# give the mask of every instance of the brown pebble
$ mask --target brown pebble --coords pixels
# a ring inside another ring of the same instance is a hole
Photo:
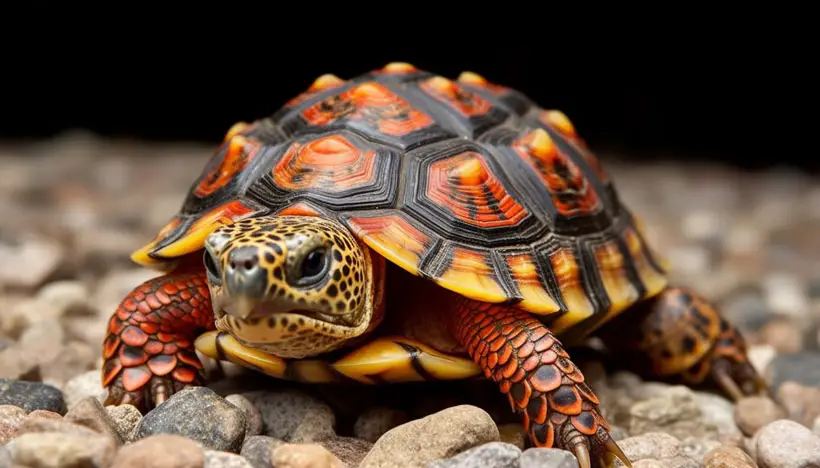
[[[0,445],[5,444],[14,437],[19,427],[26,418],[27,416],[25,410],[13,405],[0,405]]]
[[[751,436],[764,426],[776,420],[781,419],[786,417],[786,411],[768,397],[754,396],[750,396],[742,399],[737,402],[734,410],[734,418],[737,425],[746,436]]]
[[[43,432],[22,434],[15,438],[11,451],[15,466],[42,467],[108,467],[116,452],[116,444],[112,439],[101,434],[95,434],[91,436],[73,433]]]
[[[194,441],[178,435],[162,434],[148,437],[122,447],[118,452],[110,468],[201,468],[204,464],[204,452]]]
[[[342,462],[325,448],[317,444],[284,444],[273,450],[272,457],[272,466],[279,468],[343,468],[344,466]]]
[[[19,427],[16,435],[19,436],[23,434],[30,433],[58,432],[60,433],[81,435],[94,436],[99,435],[99,433],[89,428],[72,422],[66,421],[62,418],[58,419],[48,416],[42,416],[30,414],[22,423]]]
[[[100,402],[95,397],[86,397],[73,406],[67,413],[64,418],[67,421],[82,425],[96,431],[107,435],[116,441],[118,445],[122,445],[124,441],[111,417]]]
[[[704,457],[704,464],[705,468],[756,468],[756,464],[747,453],[738,447],[726,445],[722,445],[708,452]]]
[[[783,404],[788,412],[788,417],[810,428],[815,418],[820,416],[820,388],[807,387],[792,381],[787,381],[782,384],[778,390],[777,395],[778,400]]]
[[[803,349],[803,338],[802,331],[798,328],[789,320],[775,320],[764,325],[759,333],[761,339],[775,349],[777,354],[791,354],[799,352]]]
[[[63,416],[58,413],[52,411],[46,410],[35,410],[29,413],[29,417],[33,417],[49,419],[54,419],[58,420],[63,419]]]

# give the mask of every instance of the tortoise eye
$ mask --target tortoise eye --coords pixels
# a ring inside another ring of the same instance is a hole
[[[301,286],[311,286],[321,281],[328,272],[330,264],[328,255],[324,246],[321,246],[306,253],[302,259],[297,277],[295,280],[296,285]]]

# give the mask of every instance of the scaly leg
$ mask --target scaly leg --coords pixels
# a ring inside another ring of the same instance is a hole
[[[201,371],[203,367],[195,352],[194,341],[200,332],[214,328],[214,320],[205,271],[188,271],[173,273],[148,280],[134,289],[121,303],[108,322],[107,336],[103,344],[102,386],[110,391],[105,405],[132,404],[142,411],[147,411],[166,400],[169,396],[188,385],[197,385],[202,383]]]
[[[545,325],[526,312],[512,307],[463,300],[457,305],[453,333],[464,345],[472,358],[489,378],[496,382],[507,396],[514,412],[519,414],[533,444],[538,447],[556,447],[574,452],[582,468],[613,466],[615,456],[630,467],[629,461],[609,434],[610,427],[598,410],[599,399],[585,383],[581,372],[571,361],[559,341]]]
[[[634,310],[626,311],[598,333],[613,353],[617,355],[620,362],[629,362],[631,370],[645,377],[665,380],[670,382],[691,385],[715,384],[731,398],[737,400],[747,395],[760,394],[772,396],[768,386],[749,362],[746,352],[746,345],[740,333],[723,318],[709,301],[692,291],[682,288],[668,288],[657,296],[635,306]]]

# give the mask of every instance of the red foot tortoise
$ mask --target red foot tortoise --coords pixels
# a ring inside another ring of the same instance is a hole
[[[613,465],[615,456],[630,464],[611,437],[597,397],[565,350],[597,331],[619,360],[640,374],[692,384],[716,384],[733,398],[768,390],[748,362],[742,338],[706,299],[691,291],[668,285],[664,263],[647,243],[638,220],[621,202],[612,181],[561,111],[544,110],[521,93],[466,71],[455,81],[398,62],[348,80],[325,74],[274,114],[250,124],[236,123],[191,189],[179,212],[151,243],[133,254],[133,261],[165,272],[132,290],[109,320],[103,351],[102,385],[110,391],[106,404],[131,403],[145,412],[186,386],[205,382],[196,350],[217,360],[228,360],[282,379],[320,383],[351,381],[366,384],[484,377],[494,381],[521,419],[533,446],[563,448],[574,452],[583,467]]]

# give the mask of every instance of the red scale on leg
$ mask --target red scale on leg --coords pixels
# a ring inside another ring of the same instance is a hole
[[[473,359],[483,370],[486,376],[497,383],[501,392],[507,396],[513,411],[519,415],[532,443],[540,447],[555,447],[573,451],[583,468],[604,466],[617,456],[629,467],[629,462],[609,434],[609,427],[597,408],[599,401],[585,383],[583,374],[572,362],[560,343],[543,324],[524,311],[511,307],[476,302],[464,299],[457,307],[453,329],[455,335],[465,346]]]
[[[143,411],[147,411],[186,385],[200,382],[199,371],[203,366],[194,353],[193,342],[196,336],[203,331],[213,329],[214,325],[209,296],[203,272],[184,273],[174,273],[149,280],[135,288],[122,302],[109,321],[108,334],[103,343],[103,358],[102,385],[110,390],[106,405],[128,403],[133,404]]]

